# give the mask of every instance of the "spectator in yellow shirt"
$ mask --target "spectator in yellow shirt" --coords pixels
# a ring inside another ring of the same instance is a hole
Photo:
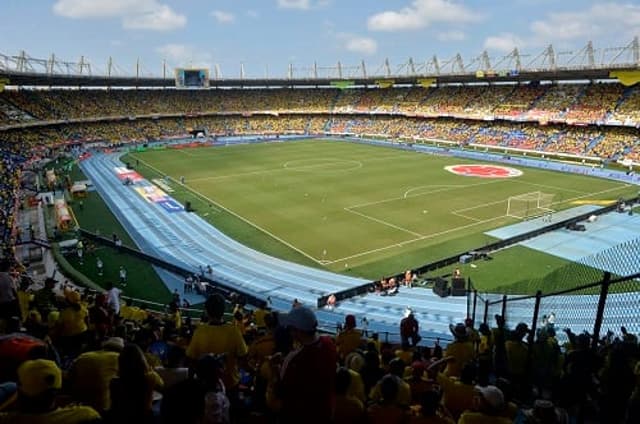
[[[200,325],[195,331],[186,352],[188,358],[194,363],[208,353],[218,354],[225,353],[225,371],[223,377],[223,381],[227,389],[231,390],[237,387],[240,379],[237,362],[239,358],[244,358],[248,352],[247,346],[237,326],[232,323],[225,323],[223,317],[225,309],[225,300],[220,294],[214,294],[207,299],[205,307],[209,321]]]
[[[86,340],[86,336],[88,328],[88,311],[85,305],[81,301],[81,296],[79,292],[75,291],[68,291],[65,296],[67,300],[67,306],[61,311],[53,329],[53,334],[57,344],[63,353],[71,355],[75,357],[82,351],[82,347]]]
[[[52,360],[37,359],[25,361],[18,369],[18,387],[17,410],[6,413],[0,413],[0,424],[83,424],[100,421],[100,416],[93,408],[86,406],[70,406],[58,408],[56,404],[56,398],[62,386],[62,373],[60,369]]]
[[[362,333],[356,327],[356,319],[354,315],[347,315],[345,318],[344,330],[339,333],[336,337],[336,345],[339,357],[343,362],[347,355],[356,350],[363,343]]]
[[[453,358],[453,360],[447,362],[447,367],[444,372],[447,376],[456,377],[460,377],[462,370],[467,363],[472,361],[475,357],[474,346],[469,339],[467,328],[463,323],[458,323],[456,326],[450,325],[450,330],[454,336],[455,340],[446,347],[445,356]]]
[[[124,342],[122,338],[115,337],[106,340],[103,344],[101,350],[86,352],[80,355],[73,363],[68,374],[68,381],[73,397],[77,400],[92,407],[102,413],[108,410],[111,405],[111,401],[109,389],[111,380],[118,375],[118,361],[120,353],[124,347]]]

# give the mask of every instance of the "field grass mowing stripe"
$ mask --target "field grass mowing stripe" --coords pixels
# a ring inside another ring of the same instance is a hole
[[[535,183],[530,182],[517,179],[513,179],[512,181],[518,183],[547,188],[559,191],[568,191],[581,194],[585,194],[587,192],[562,187],[558,187],[550,185]]]
[[[447,187],[426,192],[422,192],[418,194],[405,197],[405,195],[398,197],[389,198],[377,201],[369,202],[353,205],[346,207],[349,209],[353,209],[368,206],[391,202],[404,199],[423,196],[425,195],[453,190],[485,185],[498,183],[499,182],[505,182],[502,180],[496,180],[492,181],[474,184],[463,185]],[[441,187],[441,185],[435,185]]]
[[[409,244],[446,234],[461,230],[500,219],[504,218],[506,215],[501,215],[496,217],[478,221],[467,225],[455,227],[441,232],[429,234],[424,236],[383,247],[362,252],[328,262],[327,265],[329,265],[364,256],[397,247],[402,247]],[[622,186],[616,187],[568,199],[558,203],[571,202],[583,198],[607,193],[627,188],[631,185],[625,184]],[[496,203],[504,202],[504,200]]]
[[[417,233],[407,229],[395,225],[371,216],[352,210],[348,208],[344,208],[345,211],[358,215],[362,217],[373,221],[399,230],[416,236],[423,236],[423,234]]]
[[[297,166],[287,166],[287,164],[296,161],[293,160],[285,162],[281,167],[263,170],[252,171],[248,172],[233,174],[231,174],[196,178],[189,180],[193,182],[206,181],[211,181],[221,179],[239,177],[245,176],[266,174],[276,172],[281,172],[289,170],[299,170],[303,171],[330,166],[333,166],[338,163],[351,162],[357,162],[360,164],[356,169],[361,168],[364,163],[367,163],[381,160],[386,161],[394,159],[404,159],[408,156],[390,155],[386,156],[364,160],[331,158],[332,162],[327,162],[315,165]],[[320,160],[327,159],[325,158],[315,158]],[[308,159],[312,161],[316,159]]]
[[[504,218],[504,215],[471,223],[466,225],[454,227],[450,229],[443,231],[426,235],[387,246],[362,252],[329,262],[329,264],[332,264],[359,257],[397,247],[402,247],[409,244],[447,234],[496,220]]]
[[[279,237],[258,225],[227,208],[214,200],[207,197],[187,186],[177,181],[169,176],[170,179],[195,195],[206,200],[220,209],[225,211],[241,220],[281,243],[294,250],[315,262],[321,265],[323,264],[319,260]],[[162,173],[154,167],[147,163],[142,159],[136,158],[142,163],[154,170],[162,175]]]

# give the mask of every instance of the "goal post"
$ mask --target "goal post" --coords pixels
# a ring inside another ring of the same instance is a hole
[[[553,212],[552,206],[554,194],[545,193],[537,191],[509,197],[508,200],[506,216],[521,219],[525,219],[537,217]]]

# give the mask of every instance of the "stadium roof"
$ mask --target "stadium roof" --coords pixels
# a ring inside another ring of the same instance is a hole
[[[139,87],[166,88],[177,87],[174,78],[130,77],[114,77],[79,75],[51,75],[35,73],[26,73],[8,72],[0,70],[0,78],[6,79],[5,85],[18,86],[75,87],[115,87],[130,88]],[[544,81],[613,80],[608,69],[595,69],[591,70],[565,70],[530,72],[525,72],[514,75],[483,75],[469,74],[430,76],[402,76],[388,78],[394,85],[420,85],[422,80],[433,78],[437,84],[472,83],[492,83]],[[349,81],[350,85],[357,86],[378,86],[381,78],[352,78],[340,80],[335,78],[294,78],[246,79],[234,78],[210,79],[210,87],[228,88],[249,87],[328,87],[333,85],[338,81]],[[635,70],[639,68],[630,67],[625,70]]]

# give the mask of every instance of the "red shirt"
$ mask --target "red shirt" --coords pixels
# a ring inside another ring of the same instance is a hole
[[[296,422],[315,423],[326,423],[331,421],[333,411],[334,395],[334,383],[336,370],[337,356],[335,344],[330,337],[322,336],[312,343],[292,352],[285,358],[281,373],[280,393],[282,400],[282,418],[284,423]]]

